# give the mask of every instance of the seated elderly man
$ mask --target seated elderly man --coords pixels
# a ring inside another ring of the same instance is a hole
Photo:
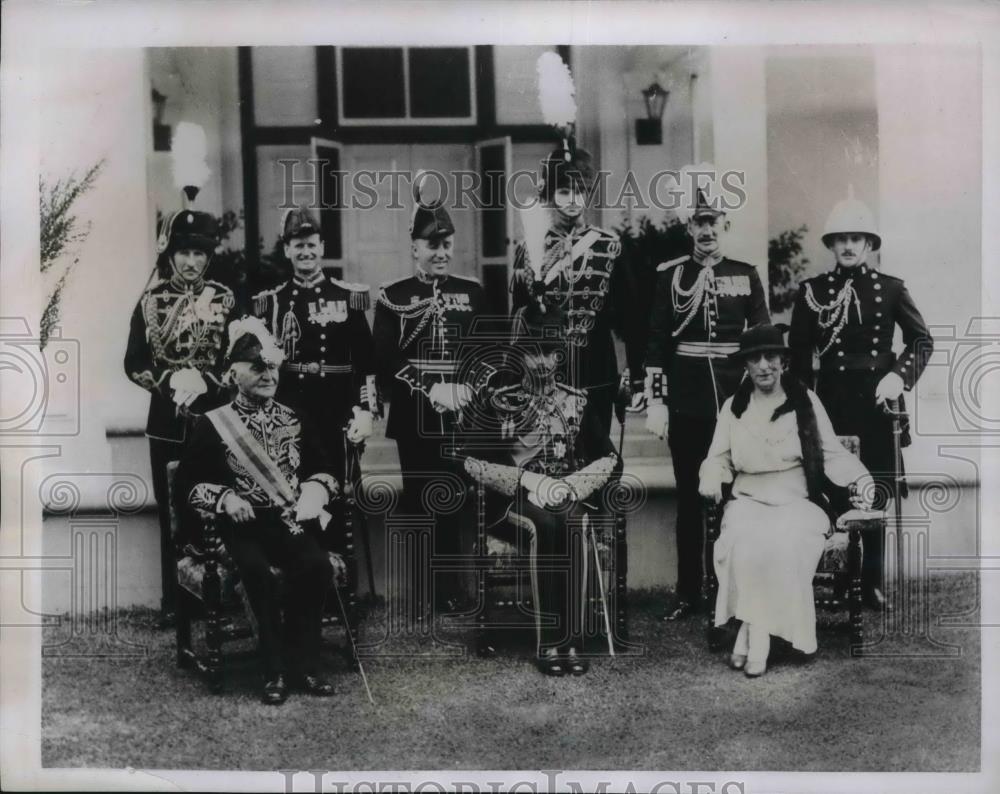
[[[466,472],[490,491],[486,517],[491,534],[514,541],[527,548],[531,560],[540,671],[548,676],[583,675],[589,667],[582,653],[582,591],[586,553],[582,519],[583,503],[621,471],[621,464],[600,417],[586,410],[587,393],[565,384],[565,376],[577,353],[565,332],[565,317],[557,308],[532,304],[515,314],[515,345],[520,355],[512,357],[508,378],[520,381],[496,390],[482,410],[473,411],[485,427],[495,430],[495,441],[480,455],[465,459]]]
[[[226,377],[238,388],[235,400],[198,418],[181,463],[180,476],[192,507],[219,514],[222,540],[236,564],[258,624],[259,648],[264,670],[263,702],[278,705],[287,699],[286,669],[292,686],[315,696],[331,696],[335,688],[317,675],[323,606],[333,575],[331,563],[317,537],[331,518],[324,508],[339,491],[331,463],[298,415],[291,409],[274,401],[283,353],[259,319],[249,318],[231,323]],[[279,603],[270,566],[284,569],[286,590],[284,604]],[[282,633],[281,607],[285,618]]]
[[[771,636],[782,637],[807,656],[817,650],[812,582],[831,523],[829,498],[840,499],[851,485],[856,506],[867,507],[875,486],[865,466],[841,444],[819,398],[787,370],[788,352],[780,329],[762,323],[743,332],[735,358],[743,362],[747,375],[734,394],[722,406],[708,455],[700,467],[700,494],[720,502],[724,484],[731,483],[733,499],[727,503],[713,555],[719,585],[714,622],[719,627],[735,616],[742,623],[730,659],[730,666],[753,678],[765,673]]]

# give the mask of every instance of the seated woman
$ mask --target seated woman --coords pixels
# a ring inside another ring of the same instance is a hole
[[[582,655],[583,607],[586,555],[582,504],[621,471],[621,462],[596,413],[585,411],[587,393],[564,384],[565,365],[573,357],[565,331],[565,316],[555,307],[542,308],[533,303],[515,315],[515,345],[520,355],[512,357],[507,379],[519,381],[495,391],[482,409],[474,411],[484,432],[479,434],[481,454],[466,459],[465,469],[474,480],[489,489],[485,516],[491,533],[525,546],[531,559],[540,672],[553,676],[586,674],[589,665]]]
[[[836,493],[830,486],[853,487],[855,505],[873,494],[874,484],[862,463],[841,445],[819,398],[786,370],[787,349],[779,328],[762,324],[744,331],[736,357],[743,359],[748,375],[722,408],[709,452],[700,469],[700,492],[705,498],[721,502],[723,484],[732,483],[732,500],[725,506],[720,535],[714,547],[714,563],[719,584],[714,623],[721,626],[734,616],[742,622],[730,659],[730,666],[753,678],[765,673],[771,635],[782,637],[805,655],[816,652],[815,610],[812,582],[831,524],[827,495]]]

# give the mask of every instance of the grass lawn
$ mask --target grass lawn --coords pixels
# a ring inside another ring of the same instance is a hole
[[[144,657],[126,658],[48,655],[43,659],[42,754],[44,767],[113,767],[266,770],[283,769],[572,769],[874,771],[978,771],[980,763],[980,656],[977,577],[963,573],[936,576],[929,581],[930,620],[961,613],[961,627],[931,626],[931,637],[959,649],[939,648],[912,633],[884,632],[879,614],[866,613],[866,637],[884,637],[868,658],[850,658],[847,634],[820,628],[820,654],[809,664],[774,661],[765,677],[753,681],[726,668],[727,653],[710,654],[704,644],[700,620],[667,627],[656,620],[663,598],[638,593],[632,613],[632,636],[646,648],[639,656],[597,659],[587,677],[551,679],[537,673],[529,660],[530,644],[510,645],[493,661],[455,655],[469,636],[459,631],[446,632],[457,644],[449,655],[427,637],[394,637],[378,646],[382,656],[365,661],[377,706],[369,705],[357,675],[338,675],[339,696],[329,701],[294,694],[282,708],[266,707],[258,701],[259,682],[253,657],[231,664],[224,696],[212,696],[194,674],[175,667],[173,633],[155,631],[151,612],[124,612],[118,621],[121,636],[147,649]],[[375,610],[361,629],[370,644],[386,633],[385,610]],[[330,650],[331,667],[344,671],[344,662]],[[57,641],[64,628],[51,628],[47,642]],[[96,638],[81,647],[99,650]]]

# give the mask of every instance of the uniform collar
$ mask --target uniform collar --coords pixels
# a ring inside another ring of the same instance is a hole
[[[833,272],[838,276],[844,278],[851,277],[857,275],[868,275],[870,268],[866,263],[863,263],[852,268],[844,267],[838,263]]]
[[[310,276],[305,278],[293,274],[293,283],[302,287],[312,287],[317,285],[326,281],[326,277],[321,267]]]
[[[693,262],[704,267],[713,267],[717,265],[722,261],[724,257],[720,249],[717,249],[714,254],[708,255],[699,254],[698,250],[693,248],[691,256]]]
[[[275,404],[273,398],[269,398],[262,402],[253,401],[243,395],[242,392],[238,392],[234,400],[234,405],[239,412],[243,414],[253,414],[258,412],[271,413]]]
[[[169,278],[169,284],[175,289],[180,292],[186,292],[190,291],[199,293],[204,289],[205,281],[204,277],[200,277],[196,282],[188,282],[179,275],[175,273]]]

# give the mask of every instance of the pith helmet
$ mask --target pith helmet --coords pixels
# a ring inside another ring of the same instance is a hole
[[[881,245],[881,238],[878,233],[873,214],[865,203],[855,198],[853,194],[853,190],[849,190],[849,197],[838,202],[833,208],[827,220],[821,240],[829,249],[832,245],[834,236],[838,234],[853,233],[865,234],[870,240],[872,251],[878,251]]]

